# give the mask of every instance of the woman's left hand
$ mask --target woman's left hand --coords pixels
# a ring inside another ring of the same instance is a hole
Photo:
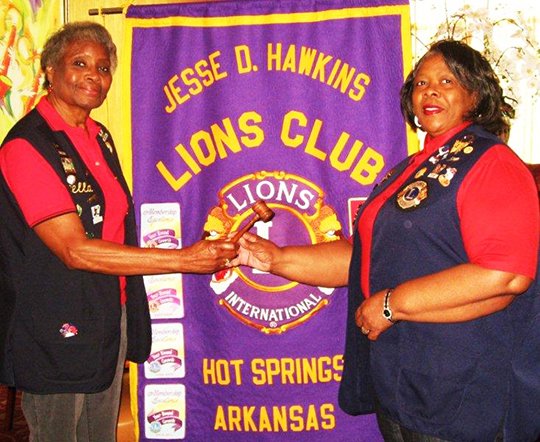
[[[383,306],[386,290],[384,290],[374,294],[365,300],[356,311],[355,316],[356,325],[360,328],[361,332],[370,340],[375,341],[379,336],[382,333],[392,326],[394,324],[383,316]]]

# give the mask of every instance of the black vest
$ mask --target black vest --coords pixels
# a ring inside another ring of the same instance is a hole
[[[377,399],[384,413],[412,430],[450,440],[494,440],[505,417],[509,400],[515,401],[515,412],[522,407],[521,398],[509,395],[509,387],[517,361],[513,353],[523,340],[527,327],[539,312],[533,313],[538,307],[538,284],[534,284],[506,309],[474,320],[450,324],[403,322],[394,325],[372,343],[354,325],[354,313],[361,302],[360,277],[360,242],[355,228],[355,244],[350,272],[349,313],[344,372],[340,393],[341,407],[353,415],[372,411],[373,390],[377,391]],[[422,164],[381,207],[374,224],[370,268],[370,285],[373,292],[468,262],[468,258],[462,240],[456,200],[461,183],[482,155],[501,141],[474,124],[456,135]],[[398,166],[392,176],[372,194],[377,195],[396,179],[407,163],[407,159]],[[529,382],[539,373],[540,369],[531,370]],[[516,426],[508,422],[507,431],[515,433]],[[539,342],[532,332],[527,342]],[[530,393],[538,397],[539,389],[530,388]],[[520,362],[519,372],[523,372],[525,358]],[[522,379],[514,378],[516,385],[522,385]],[[361,208],[368,207],[369,199]]]
[[[86,393],[102,391],[112,382],[116,365],[120,334],[120,298],[118,277],[77,270],[69,270],[42,242],[26,222],[2,175],[0,175],[0,356],[0,382],[34,393]],[[103,193],[64,132],[53,132],[38,111],[34,109],[8,132],[5,142],[18,138],[26,139],[53,168],[71,194],[88,237],[101,238],[105,209]],[[150,318],[142,276],[127,277],[128,359],[144,363],[150,351],[151,341]],[[119,162],[109,133],[102,125],[98,140],[106,161],[128,196],[129,190],[123,178]],[[137,245],[137,234],[132,202],[128,197],[129,209],[125,223],[125,244]]]

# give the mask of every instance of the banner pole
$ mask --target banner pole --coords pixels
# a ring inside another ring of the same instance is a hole
[[[102,15],[119,14],[123,13],[124,9],[123,7],[112,7],[110,8],[99,8],[89,9],[88,12],[89,16]]]

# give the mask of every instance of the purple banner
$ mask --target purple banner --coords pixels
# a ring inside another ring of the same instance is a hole
[[[331,241],[350,234],[355,210],[392,165],[407,155],[407,134],[399,107],[399,90],[410,64],[408,0],[379,0],[279,1],[255,0],[247,1],[129,7],[127,14],[126,46],[131,56],[129,83],[133,190],[140,223],[141,246],[171,248],[189,245],[203,237],[212,241],[240,228],[253,216],[252,205],[262,199],[276,214],[269,223],[257,222],[252,231],[279,244],[307,244]],[[211,275],[159,275],[145,278],[153,322],[153,346],[151,358],[134,372],[138,394],[133,398],[140,440],[239,441],[382,441],[373,415],[353,417],[342,412],[337,405],[337,393],[343,366],[347,290],[303,285],[247,268],[237,268]]]

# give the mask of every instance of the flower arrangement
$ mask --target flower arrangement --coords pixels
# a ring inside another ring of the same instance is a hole
[[[534,102],[540,95],[540,47],[525,19],[522,12],[516,12],[514,17],[505,16],[508,12],[495,8],[489,11],[485,9],[474,9],[467,4],[460,9],[450,15],[446,14],[446,20],[440,24],[436,32],[432,37],[431,42],[443,39],[451,39],[463,41],[481,52],[489,62],[498,76],[507,100],[515,109],[523,98],[530,97]],[[498,18],[489,16],[491,11],[495,15],[500,13],[505,14]]]

